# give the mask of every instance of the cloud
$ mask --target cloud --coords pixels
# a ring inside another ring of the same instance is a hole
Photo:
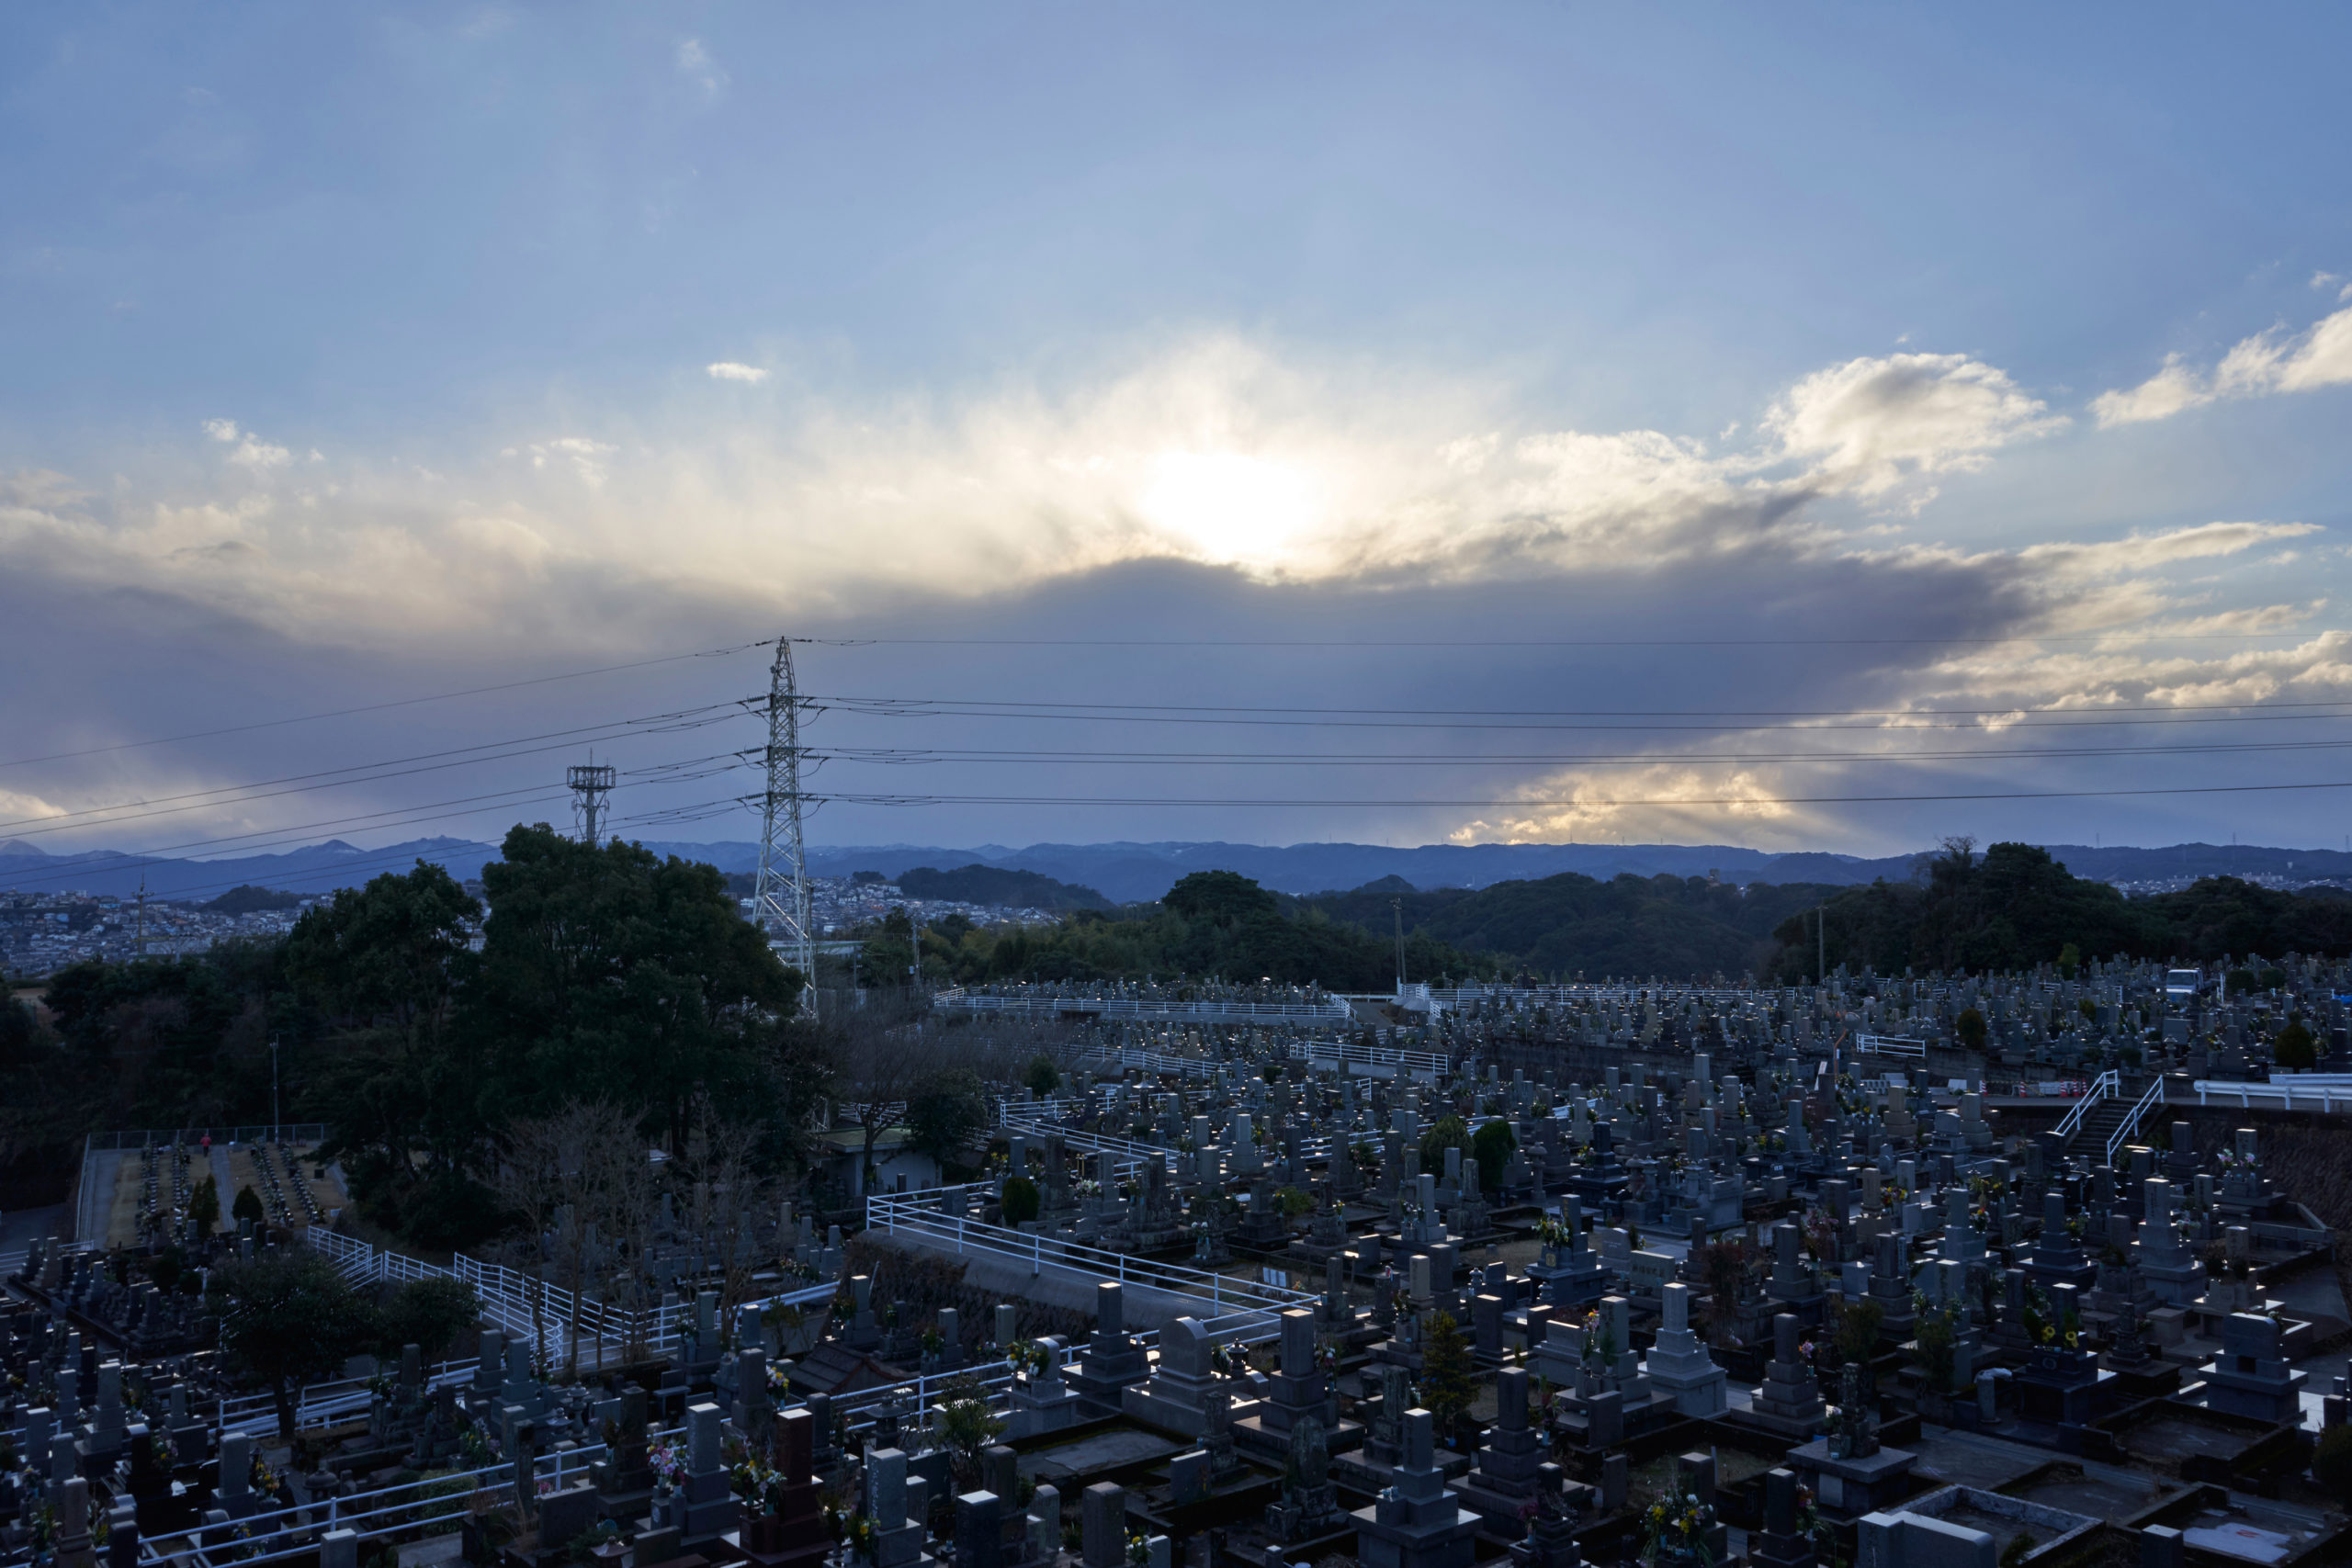
[[[2045,403],[2026,394],[2001,370],[1959,355],[1905,354],[1877,358],[1860,358],[1815,373],[1796,383],[1767,413],[1764,423],[1789,457],[1815,461],[1820,479],[1829,488],[1875,497],[1924,476],[1980,469],[1998,448],[2063,428],[2065,417],[2048,415]]]
[[[729,77],[716,62],[699,38],[687,38],[678,42],[673,60],[677,73],[694,84],[707,98],[715,99],[723,94],[729,83]]]
[[[2107,391],[2092,400],[2092,412],[2102,428],[2161,420],[2216,401],[2312,390],[2352,382],[2352,305],[2330,314],[2298,334],[2278,325],[2240,341],[2226,353],[2210,375],[2201,376],[2172,355],[2154,377],[2132,389]],[[2333,280],[2322,273],[2313,285]]]
[[[733,361],[719,361],[706,366],[707,374],[714,379],[757,384],[768,380],[770,374],[769,370]]]
[[[1815,814],[1783,800],[1787,781],[1766,771],[1735,765],[1711,769],[1670,761],[1611,773],[1601,778],[1588,773],[1562,773],[1525,787],[1527,799],[1464,823],[1447,835],[1453,843],[1591,841],[1605,835],[1634,841],[1679,841],[1692,837],[1721,838],[1728,820],[1751,840],[1758,831],[1811,826]]]
[[[201,429],[214,442],[232,445],[234,448],[225,459],[256,474],[285,467],[293,460],[288,448],[262,441],[254,433],[242,431],[234,420],[220,418],[203,421]]]
[[[602,486],[610,473],[605,459],[620,450],[617,446],[586,437],[566,436],[503,449],[503,457],[528,456],[534,468],[545,469],[550,458],[568,459],[574,473],[591,486]]]
[[[2000,617],[2100,626],[2182,610],[2163,572],[2294,538],[2302,525],[2246,522],[1976,557],[1932,544],[1875,549],[1840,523],[1841,498],[1923,502],[1934,479],[1968,471],[2060,423],[1998,368],[1956,355],[1851,360],[1801,378],[1770,402],[1747,442],[1725,446],[1656,430],[1588,431],[1522,422],[1498,385],[1362,364],[1301,362],[1229,335],[1191,341],[1115,374],[1052,391],[1021,381],[957,399],[808,400],[713,423],[702,409],[617,435],[534,434],[491,445],[504,462],[451,455],[425,467],[331,457],[300,465],[229,419],[204,425],[246,478],[233,491],[142,496],[135,480],[100,503],[59,493],[0,516],[0,566],[38,562],[41,570],[170,593],[304,637],[358,644],[419,635],[495,638],[540,622],[562,629],[630,604],[738,604],[763,615],[839,616],[911,600],[975,603],[1142,560],[1190,562],[1268,585],[1402,591],[1586,579],[1670,582],[1716,563],[1855,561],[1870,572],[1964,575]]]

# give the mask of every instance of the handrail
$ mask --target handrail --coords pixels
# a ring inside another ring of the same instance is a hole
[[[447,1269],[314,1226],[302,1233],[308,1245],[332,1258],[347,1279],[356,1282],[434,1277],[463,1279],[476,1287],[484,1319],[511,1338],[529,1341],[548,1357],[560,1354],[575,1336],[580,1343],[637,1344],[655,1352],[677,1348],[692,1322],[692,1302],[666,1302],[639,1310],[616,1307],[510,1269],[457,1254]],[[831,1299],[834,1283],[821,1281],[743,1303],[753,1308]]]
[[[1928,1043],[1924,1039],[1858,1033],[1856,1039],[1858,1051],[1861,1054],[1901,1057],[1924,1060],[1928,1054]]]
[[[348,1497],[327,1498],[260,1512],[226,1527],[201,1527],[138,1543],[141,1562],[176,1562],[215,1568],[215,1551],[222,1562],[257,1563],[316,1552],[318,1535],[343,1528],[364,1537],[448,1522],[469,1513],[474,1498],[484,1491],[512,1490],[520,1460],[399,1483]],[[605,1455],[606,1445],[599,1442],[532,1457],[527,1461],[534,1493],[561,1489],[567,1479],[586,1475],[589,1463]],[[202,1544],[202,1536],[216,1529],[233,1538],[217,1547]],[[683,1436],[684,1427],[648,1433],[652,1440]]]
[[[1241,1020],[1341,1020],[1352,1018],[1352,1011],[1343,1000],[1326,1004],[1261,1002],[1183,1001],[1163,998],[970,995],[957,988],[933,993],[933,1007],[973,1012],[1084,1014],[1112,1018],[1182,1020],[1204,1018]]]
[[[2069,1141],[2081,1130],[2090,1108],[2109,1095],[2120,1094],[2120,1075],[2113,1068],[2100,1074],[2091,1084],[2086,1094],[2076,1101],[2052,1131],[2062,1143]]]
[[[1029,1263],[1033,1276],[1049,1263],[1200,1303],[1210,1311],[1194,1314],[1216,1337],[1244,1341],[1270,1340],[1279,1333],[1279,1314],[1285,1309],[1315,1305],[1317,1295],[1174,1265],[1152,1263],[1122,1253],[1006,1227],[923,1205],[923,1200],[971,1193],[971,1187],[915,1196],[871,1195],[866,1200],[867,1228],[952,1242],[959,1255],[973,1251]]]
[[[2195,1080],[2192,1085],[2199,1107],[2211,1102],[2232,1103],[2241,1109],[2251,1109],[2256,1099],[2277,1098],[2286,1109],[2316,1109],[2324,1113],[2352,1112],[2352,1090],[2340,1084],[2306,1086],[2276,1078],[2267,1083],[2241,1082],[2230,1080]],[[2225,1095],[2235,1097],[2230,1101],[2209,1101],[2209,1098]]]
[[[2105,1151],[2107,1162],[2113,1166],[2120,1148],[2128,1138],[2136,1133],[2143,1117],[2152,1107],[2162,1104],[2165,1097],[2165,1081],[2160,1073],[2152,1081],[2148,1089],[2110,1135]]]

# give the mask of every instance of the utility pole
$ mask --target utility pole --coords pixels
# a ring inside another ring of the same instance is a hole
[[[617,770],[611,764],[592,764],[575,765],[568,769],[567,784],[575,795],[575,818],[580,829],[580,841],[593,849],[598,846],[600,823],[605,816],[604,796],[616,786]]]
[[[283,1143],[280,1113],[279,1083],[279,1040],[274,1035],[269,1043],[272,1055],[273,1120],[273,1141]]]
[[[1820,985],[1826,987],[1826,903],[1816,908],[1816,918],[1818,939],[1818,951],[1817,964]]]
[[[800,1006],[804,1015],[815,1017],[817,1010],[812,905],[806,871],[801,769],[804,753],[798,734],[803,699],[798,696],[788,637],[778,637],[767,709],[769,734],[764,754],[766,776],[759,862],[753,904],[753,921],[770,935],[771,945],[804,976]]]
[[[134,949],[135,957],[142,959],[145,955],[144,913],[147,897],[146,882],[143,874],[137,895]]]
[[[1401,896],[1391,898],[1395,920],[1395,932],[1396,964],[1396,991],[1401,1005],[1407,977],[1404,942],[1401,921]]]

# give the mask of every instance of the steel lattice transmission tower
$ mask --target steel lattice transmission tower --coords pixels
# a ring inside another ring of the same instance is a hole
[[[592,848],[598,846],[600,824],[605,813],[604,796],[616,786],[617,770],[611,764],[593,764],[574,765],[568,770],[567,784],[575,795],[575,817],[581,830],[581,841]]]
[[[759,861],[753,904],[753,921],[765,931],[784,960],[804,976],[802,1010],[814,1013],[816,980],[812,906],[806,868],[801,775],[803,752],[799,737],[802,700],[797,694],[789,637],[778,638],[768,706],[769,734],[764,756],[766,774]]]

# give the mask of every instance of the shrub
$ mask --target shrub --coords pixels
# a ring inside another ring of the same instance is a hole
[[[1007,1179],[1003,1188],[1001,1204],[1004,1224],[1015,1225],[1036,1218],[1041,1207],[1040,1194],[1036,1184],[1027,1177],[1014,1176]]]
[[[2326,1494],[2340,1498],[2352,1490],[2352,1426],[2339,1425],[2327,1429],[2318,1440],[2312,1463],[2312,1472]]]
[[[1517,1147],[1515,1133],[1507,1122],[1496,1121],[1483,1124],[1471,1140],[1471,1152],[1477,1164],[1482,1190],[1490,1194],[1498,1190],[1509,1158]]]

